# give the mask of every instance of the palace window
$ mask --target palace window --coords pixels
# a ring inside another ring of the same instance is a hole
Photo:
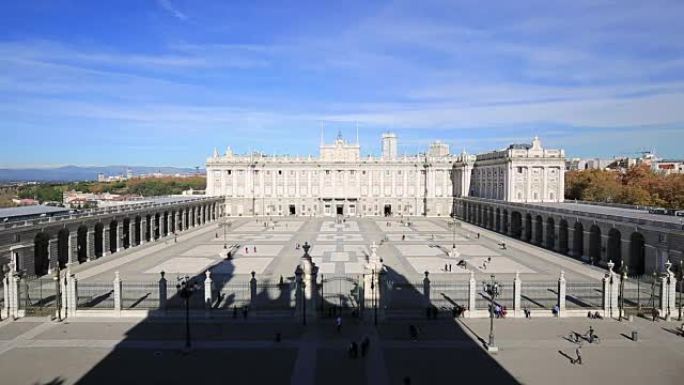
[[[278,170],[278,175],[282,175],[282,170]]]
[[[232,174],[232,170],[227,170],[227,175],[231,175]]]

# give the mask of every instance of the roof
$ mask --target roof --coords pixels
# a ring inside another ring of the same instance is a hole
[[[39,216],[45,214],[53,215],[57,213],[66,213],[70,211],[70,209],[59,207],[40,205],[34,205],[32,206],[27,206],[8,208],[4,208],[0,209],[0,218],[8,218],[28,216]]]
[[[526,150],[531,148],[532,146],[529,144],[513,144],[509,145],[508,149],[524,149]]]

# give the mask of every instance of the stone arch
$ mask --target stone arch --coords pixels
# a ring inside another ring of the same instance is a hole
[[[483,221],[483,209],[482,205],[478,205],[477,219],[476,224],[478,225],[482,225]]]
[[[169,214],[169,221],[170,219],[169,226],[169,233],[173,233],[172,234],[176,232],[176,220],[175,210],[172,210]]]
[[[621,235],[620,231],[615,228],[611,228],[608,233],[607,248],[607,256],[609,260],[615,263],[616,267],[619,267],[622,261],[621,242]]]
[[[532,218],[531,214],[527,213],[525,217],[524,234],[524,240],[529,241],[533,240],[532,239]]]
[[[545,247],[552,250],[555,248],[555,242],[556,238],[555,231],[555,221],[553,217],[548,217],[546,221]]]
[[[535,237],[534,242],[535,243],[539,245],[543,245],[544,234],[543,233],[543,218],[539,215],[537,215],[534,222],[535,229],[534,233]]]
[[[153,217],[153,239],[156,240],[160,238],[160,230],[161,232],[160,225],[160,213],[155,213]]]
[[[166,211],[163,213],[164,221],[163,230],[163,234],[166,235],[170,233],[170,216],[168,211]]]
[[[38,232],[34,238],[34,272],[36,276],[42,276],[48,273],[49,265],[49,246],[50,238],[48,234],[44,232]]]
[[[522,237],[522,216],[520,212],[514,211],[511,215],[511,234],[514,238],[518,238],[518,239]]]
[[[585,255],[584,248],[584,232],[582,223],[580,221],[576,221],[574,226],[573,247],[574,252],[576,257],[580,258]]]
[[[569,233],[568,228],[568,223],[566,219],[561,219],[559,223],[559,234],[558,238],[559,240],[559,251],[564,254],[567,254],[569,249],[568,238]]]
[[[80,225],[77,230],[77,259],[79,263],[87,262],[88,257],[87,240],[88,232],[88,228],[84,225]]]
[[[153,217],[151,214],[147,214],[146,217],[145,231],[144,229],[145,236],[144,237],[146,242],[150,242],[152,240],[153,232],[152,233],[153,225]]]
[[[488,211],[488,228],[493,230],[495,227],[494,208],[492,207],[490,207]]]
[[[628,267],[631,274],[642,275],[645,271],[645,238],[641,233],[637,232],[633,232],[630,236],[630,249],[629,262]]]
[[[593,263],[599,263],[601,260],[601,231],[600,227],[596,225],[592,225],[590,229],[589,250],[589,256]]]
[[[118,228],[118,223],[116,220],[112,220],[109,225],[109,252],[114,254],[117,250],[118,231],[117,226]]]
[[[57,250],[58,254],[57,258],[60,269],[65,269],[68,262],[69,256],[69,239],[70,233],[67,228],[62,228],[57,235],[58,246]]]
[[[132,242],[131,238],[130,237],[130,231],[131,223],[130,219],[127,217],[123,219],[122,231],[123,233],[121,239],[122,237],[122,248],[126,249],[130,247]]]
[[[94,252],[96,257],[102,257],[104,252],[104,225],[98,221],[94,228],[94,241],[95,243],[94,248]]]

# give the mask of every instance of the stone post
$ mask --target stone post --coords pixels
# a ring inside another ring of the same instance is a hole
[[[608,270],[607,274],[603,277],[603,301],[604,317],[613,317],[613,311],[617,309],[617,305],[618,289],[619,282],[617,282],[616,275],[613,270],[615,264],[610,260],[607,265],[608,265]]]
[[[10,317],[16,320],[19,316],[19,301],[20,301],[18,288],[20,279],[14,273],[17,271],[13,271],[10,273],[9,282],[10,289],[9,292],[9,317]]]
[[[430,287],[429,272],[425,270],[424,274],[425,276],[423,280],[423,294],[426,308],[427,306],[428,308],[431,304],[430,293]]]
[[[3,306],[0,315],[0,320],[2,320],[6,318],[9,318],[9,314],[10,288],[9,277],[6,275],[3,279]]]
[[[69,242],[68,249],[68,258],[67,265],[72,265],[78,258],[78,238],[77,232],[73,232],[69,234],[68,241]]]
[[[559,279],[558,280],[558,302],[559,312],[558,317],[565,317],[566,303],[566,281],[563,270],[561,270]]]
[[[50,239],[48,245],[48,275],[53,273],[53,269],[57,268],[58,260],[57,262],[58,254],[58,243],[57,239]]]
[[[62,312],[64,314],[64,318],[70,316],[68,305],[69,298],[68,291],[70,285],[68,283],[70,279],[70,270],[68,266],[66,273],[61,279],[60,286],[61,290],[61,294]]]
[[[113,281],[114,308],[120,314],[122,307],[122,283],[120,277],[119,271],[115,271],[115,277]]]
[[[516,272],[513,284],[514,296],[513,303],[514,317],[518,317],[522,314],[521,309],[522,311],[521,304],[521,296],[522,282],[520,278],[519,272]]]
[[[469,316],[473,317],[472,316],[473,313],[476,309],[476,297],[477,293],[476,290],[476,285],[475,276],[473,271],[470,272],[469,287],[469,295],[468,304]]]
[[[159,238],[164,238],[166,235],[165,224],[166,226],[166,217],[163,212],[161,212],[159,218]]]
[[[133,220],[129,220],[129,226],[128,230],[129,236],[128,235],[129,241],[129,248],[134,247],[135,245],[135,236],[136,238],[135,231],[135,217]]]
[[[610,295],[611,291],[610,274],[606,274],[602,279],[603,287],[603,297],[602,301],[604,317],[608,317],[610,314]]]
[[[668,260],[664,263],[666,269],[664,273],[660,278],[661,282],[660,305],[661,316],[666,320],[670,320],[670,316],[676,310],[675,301],[676,279],[674,274],[671,270],[672,263]]]
[[[255,271],[251,271],[251,278],[249,283],[250,295],[250,308],[253,309],[258,310],[256,306],[257,300],[257,280],[255,277]]]
[[[103,231],[102,244],[103,242],[102,249],[102,258],[110,253],[110,231],[109,226],[105,226],[103,227]]]
[[[123,223],[121,222],[117,222],[116,245],[116,251],[119,252],[123,249]]]
[[[213,302],[213,287],[211,275],[211,271],[207,269],[205,273],[204,288],[204,296],[205,310],[210,310],[212,306]]]
[[[166,272],[162,271],[160,273],[161,277],[159,281],[159,310],[162,311],[166,311],[167,299],[167,280],[165,277],[165,273]]]
[[[74,316],[77,309],[77,280],[76,275],[69,272],[66,274],[69,274],[69,281],[67,285],[67,291],[68,295],[67,302],[67,313]]]

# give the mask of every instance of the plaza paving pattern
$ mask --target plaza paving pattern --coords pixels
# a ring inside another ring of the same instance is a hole
[[[611,320],[561,319],[538,319],[496,320],[495,329],[499,354],[491,355],[483,349],[480,339],[487,339],[489,323],[486,319],[457,320],[443,319],[415,322],[421,331],[417,341],[410,340],[407,322],[385,322],[376,327],[366,322],[345,318],[341,332],[337,332],[332,318],[305,326],[292,322],[266,322],[247,319],[228,319],[219,322],[199,319],[192,322],[193,348],[189,354],[182,354],[184,324],[176,320],[145,320],[107,319],[57,322],[28,320],[1,323],[0,328],[0,371],[2,384],[266,384],[279,383],[302,384],[401,384],[404,377],[410,377],[413,384],[483,383],[490,384],[646,384],[679,384],[684,374],[684,338],[672,334],[677,322],[652,323],[643,319],[623,323]],[[565,338],[572,332],[584,333],[591,324],[601,339],[600,344],[583,344],[583,365],[573,365],[568,358],[575,356],[575,344]],[[347,349],[352,340],[358,341],[367,336],[371,342],[367,357],[348,358]],[[628,338],[634,329],[640,333],[637,342]],[[274,341],[276,331],[282,334],[281,342]]]

